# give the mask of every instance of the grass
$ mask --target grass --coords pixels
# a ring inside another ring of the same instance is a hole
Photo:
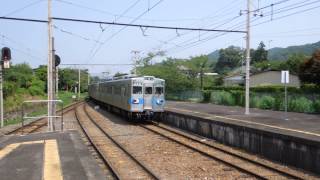
[[[71,97],[76,94],[71,92],[65,91],[59,91],[57,100],[58,99],[63,101],[63,107],[65,107],[71,104],[77,100]],[[37,110],[28,113],[27,115],[30,117],[32,116],[33,117],[42,115],[46,115],[47,113],[47,105],[35,108]],[[15,117],[17,118],[7,119],[5,120],[4,124],[5,126],[14,124],[21,123],[21,117]],[[81,93],[80,98],[81,101],[87,97],[87,93]],[[61,109],[61,105],[59,103],[58,108],[59,109]],[[46,98],[47,97],[43,98],[46,99]],[[29,106],[30,108],[30,105]]]

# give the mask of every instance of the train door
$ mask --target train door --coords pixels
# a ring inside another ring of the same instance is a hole
[[[147,83],[145,84],[144,85],[144,109],[148,110],[152,110],[152,106],[153,92],[153,84],[151,83]]]
[[[126,102],[127,102],[126,97],[126,90],[125,86],[122,86],[121,89],[121,102],[122,108],[123,106],[125,110],[126,108],[124,107],[127,107]]]

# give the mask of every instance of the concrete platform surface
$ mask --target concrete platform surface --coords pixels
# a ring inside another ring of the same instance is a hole
[[[250,111],[250,115],[245,115],[244,113],[245,111],[243,107],[226,106],[210,104],[201,103],[185,102],[167,101],[166,110],[178,113],[183,113],[190,114],[195,116],[204,117],[207,119],[213,119],[233,124],[242,125],[242,126],[271,131],[282,134],[315,140],[320,142],[320,115],[289,112],[288,111],[287,116],[288,120],[286,120],[286,115],[284,112],[276,111],[255,109],[251,108]]]
[[[77,131],[68,131],[61,133],[57,132],[51,133],[41,133],[22,136],[2,136],[0,139],[0,177],[4,180],[26,180],[24,179],[33,180],[58,180],[62,179],[67,180],[75,179],[79,180],[86,179],[105,179],[105,177],[102,170],[90,154],[87,147],[83,143]]]

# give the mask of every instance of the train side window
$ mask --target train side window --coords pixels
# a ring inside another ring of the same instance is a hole
[[[145,94],[152,94],[152,87],[145,87]]]
[[[142,87],[140,86],[133,86],[133,94],[142,94]]]
[[[163,87],[156,87],[156,91],[155,94],[159,94],[159,95],[163,94]]]

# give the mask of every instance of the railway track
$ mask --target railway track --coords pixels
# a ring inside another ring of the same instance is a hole
[[[211,158],[222,162],[239,170],[249,174],[259,179],[305,179],[309,177],[303,177],[294,173],[290,173],[282,170],[277,167],[273,167],[269,165],[251,159],[232,152],[228,151],[224,149],[201,141],[189,135],[184,134],[172,129],[159,125],[153,122],[149,124],[138,125],[147,130],[177,143],[181,145],[189,148]]]
[[[257,179],[248,173],[241,172],[236,169],[221,163],[222,162],[213,160],[204,155],[185,147],[170,140],[161,138],[157,135],[131,123],[115,117],[109,117],[109,121],[101,117],[101,114],[96,112],[91,108],[87,110],[85,109],[92,121],[104,131],[108,132],[115,140],[121,146],[134,156],[141,162],[145,163],[145,167],[148,167],[155,172],[157,179],[174,179],[183,177],[192,179],[195,178],[201,179],[210,177],[219,178],[233,178],[235,177],[245,179]],[[112,125],[113,120],[115,125],[124,127],[119,129]]]
[[[99,155],[100,157],[109,168],[113,175],[115,179],[159,179],[156,174],[126,150],[126,148],[120,144],[101,127],[86,110],[85,105],[82,105],[76,108],[75,115],[81,127],[87,138],[90,142]]]
[[[20,135],[29,134],[33,133],[38,132],[47,125],[47,118],[41,118],[39,119],[34,121],[24,126],[22,126],[7,133],[6,135],[12,135],[10,134]],[[78,105],[83,103],[83,101],[79,101],[79,102],[74,103],[64,108],[62,112],[62,110],[57,111],[58,114],[65,113],[72,111]]]
[[[138,126],[154,134],[162,137],[169,141],[175,142],[176,143],[209,158],[213,160],[218,161],[226,165],[238,170],[255,178],[260,179],[316,179],[316,177],[312,175],[275,163],[269,162],[266,160],[262,160],[247,154],[243,155],[242,153],[235,150],[231,151],[216,144],[202,141],[201,139],[197,137],[174,129],[169,127],[152,122],[153,123],[141,124],[131,123],[131,125]]]

